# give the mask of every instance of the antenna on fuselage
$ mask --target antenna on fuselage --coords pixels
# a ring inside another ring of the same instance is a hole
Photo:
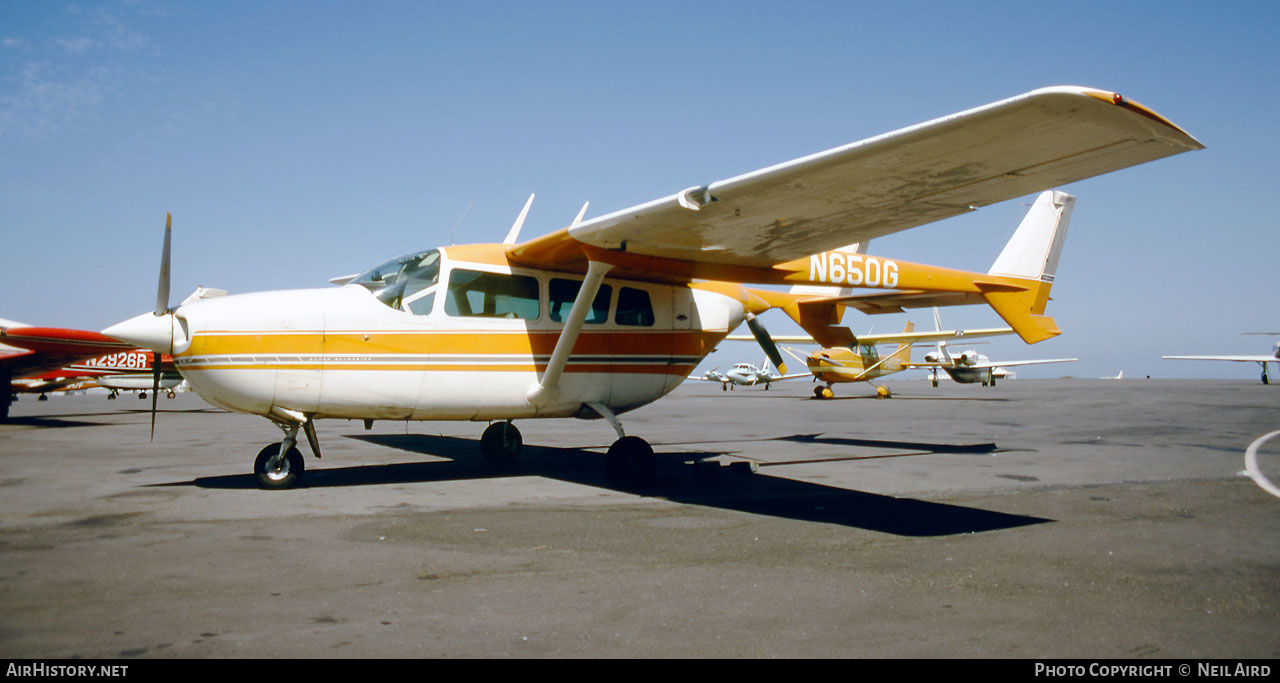
[[[451,229],[450,240],[450,244],[452,247],[455,243],[454,235],[458,226],[468,213],[474,202],[470,202],[462,214]]]

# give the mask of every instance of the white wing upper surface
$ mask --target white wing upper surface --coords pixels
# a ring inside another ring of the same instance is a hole
[[[689,190],[579,223],[567,230],[574,240],[602,248],[691,261],[763,267],[929,223],[982,206],[1202,147],[1196,139],[1150,110],[1110,92],[1070,86],[1043,89]]]

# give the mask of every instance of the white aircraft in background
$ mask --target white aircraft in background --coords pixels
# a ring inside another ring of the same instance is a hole
[[[775,372],[769,368],[769,359],[765,358],[759,367],[745,362],[736,364],[725,373],[721,373],[716,369],[708,371],[701,377],[690,377],[689,379],[697,381],[711,381],[720,382],[723,390],[731,390],[736,386],[751,386],[764,385],[765,390],[768,390],[772,382],[792,379],[803,378],[812,376],[808,372],[788,375]]]
[[[1075,362],[1078,358],[1049,359],[994,362],[984,355],[972,350],[967,350],[955,355],[948,352],[945,341],[938,341],[936,351],[925,354],[924,363],[911,363],[911,367],[928,368],[930,381],[935,388],[939,386],[938,369],[944,370],[955,382],[968,384],[979,383],[983,386],[995,386],[997,378],[1002,378],[1008,375],[1004,368],[1040,364]],[[934,310],[935,327],[941,331],[940,318],[937,307]],[[1067,218],[1063,219],[1062,229],[1065,230]],[[1066,212],[1069,217],[1070,208]]]
[[[1161,356],[1166,359],[1227,361],[1236,362],[1255,362],[1261,366],[1261,382],[1269,385],[1268,364],[1272,362],[1280,363],[1280,341],[1273,344],[1273,351],[1271,355],[1258,354],[1252,355],[1180,355]],[[1280,335],[1280,333],[1247,333],[1271,336]]]
[[[514,419],[575,417],[606,420],[618,435],[605,458],[611,479],[625,483],[652,481],[657,461],[648,442],[625,434],[617,416],[669,394],[739,323],[779,307],[823,346],[847,344],[853,333],[832,324],[833,305],[778,291],[747,288],[745,284],[855,286],[899,293],[950,295],[958,302],[988,304],[1028,344],[1061,333],[1045,309],[1052,283],[1042,278],[971,272],[830,250],[901,231],[1051,187],[1204,147],[1193,137],[1148,108],[1109,91],[1065,86],[1040,90],[673,194],[567,226],[520,243],[518,218],[502,244],[459,245],[427,250],[380,264],[342,286],[233,295],[201,289],[174,307],[169,300],[170,228],[166,229],[154,309],[105,330],[106,334],[173,357],[179,371],[204,400],[228,410],[261,416],[282,429],[284,440],[265,446],[252,463],[263,488],[290,488],[303,473],[299,433],[319,457],[315,419],[490,421],[480,440],[481,453],[500,462],[517,456],[523,443]]]

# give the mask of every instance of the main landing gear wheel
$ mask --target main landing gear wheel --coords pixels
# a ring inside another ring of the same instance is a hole
[[[499,422],[490,425],[482,434],[480,441],[482,455],[492,464],[500,466],[507,466],[514,462],[522,449],[522,437],[518,429],[510,422]]]
[[[814,388],[814,396],[818,399],[829,399],[834,397],[834,392],[829,386],[820,386]]]
[[[656,479],[656,458],[651,446],[643,439],[633,436],[626,436],[615,441],[606,453],[609,480],[614,486],[634,487],[651,485]]]
[[[284,458],[280,458],[274,468],[269,466],[270,461],[279,453],[281,444],[273,443],[263,448],[257,456],[254,465],[254,472],[261,487],[270,490],[288,489],[296,485],[304,471],[304,459],[296,447],[290,448],[286,453]]]

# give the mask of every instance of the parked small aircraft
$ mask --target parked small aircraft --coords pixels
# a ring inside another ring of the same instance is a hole
[[[799,378],[810,377],[809,373],[803,373],[786,375],[769,370],[769,359],[765,358],[758,367],[746,362],[738,363],[724,373],[720,373],[717,369],[709,370],[700,377],[689,376],[691,380],[720,382],[723,390],[732,390],[736,385],[747,386],[763,385],[767,391],[772,382]]]
[[[501,244],[454,246],[420,252],[376,266],[341,287],[228,296],[201,289],[175,307],[169,304],[170,229],[167,225],[155,309],[107,329],[106,334],[173,356],[180,372],[205,400],[230,410],[263,416],[282,428],[284,439],[261,450],[253,464],[262,487],[293,486],[305,465],[295,445],[300,430],[318,458],[314,421],[323,418],[491,421],[480,440],[482,453],[499,462],[516,456],[523,441],[511,420],[550,417],[604,418],[619,435],[607,455],[610,473],[620,481],[645,481],[654,475],[655,457],[647,441],[625,434],[617,415],[654,401],[675,388],[734,327],[772,308],[781,308],[824,346],[850,341],[853,334],[830,323],[835,305],[777,291],[747,288],[745,284],[857,286],[988,304],[1029,344],[1060,333],[1044,310],[1052,282],[1019,274],[974,273],[830,250],[935,221],[1050,187],[1204,147],[1160,115],[1114,92],[1054,86],[718,182],[697,185],[662,198],[587,220],[523,243],[517,240],[524,212]]]
[[[983,386],[995,386],[997,378],[1002,378],[1006,376],[1005,368],[1039,364],[1075,362],[1078,358],[1007,361],[995,362],[974,350],[967,350],[955,355],[948,352],[945,341],[938,341],[936,351],[925,355],[923,363],[911,363],[911,367],[928,368],[930,381],[935,388],[939,386],[938,369],[944,370],[955,382],[968,384],[979,383]],[[935,327],[941,329],[940,318],[937,307],[934,311]]]
[[[122,390],[137,392],[140,399],[146,399],[149,391],[159,390],[166,392],[169,398],[175,398],[175,390],[184,380],[176,370],[170,357],[162,354],[159,382],[156,383],[154,364],[156,353],[142,349],[131,349],[76,362],[52,371],[14,381],[14,385],[23,387],[22,392],[43,394],[60,389],[81,389],[97,387],[108,389],[107,399],[114,400]]]
[[[84,380],[86,375],[63,372],[64,368],[87,359],[130,352],[135,349],[132,345],[93,331],[33,326],[6,320],[0,320],[0,386],[5,387],[4,401],[0,401],[0,421],[7,419],[10,407],[16,393],[37,393],[41,395]]]
[[[789,348],[784,347],[788,353],[805,364],[816,380],[825,384],[814,388],[814,397],[822,399],[835,397],[832,385],[839,383],[868,382],[875,386],[878,396],[887,398],[893,395],[887,387],[874,384],[873,380],[916,367],[910,360],[913,343],[943,339],[974,338],[1011,334],[1015,331],[1010,328],[981,329],[962,331],[913,332],[913,323],[907,322],[902,333],[881,335],[864,335],[858,338],[856,344],[849,346],[826,347],[808,353],[803,359]],[[880,356],[877,344],[897,343],[897,347],[890,355]]]
[[[1280,363],[1280,342],[1276,342],[1273,346],[1273,351],[1271,355],[1260,354],[1254,355],[1193,355],[1189,356],[1181,355],[1161,356],[1166,359],[1193,360],[1204,360],[1258,363],[1261,367],[1261,374],[1260,379],[1262,384],[1269,384],[1268,363]],[[1249,333],[1253,334],[1260,334],[1275,335],[1280,333]]]

